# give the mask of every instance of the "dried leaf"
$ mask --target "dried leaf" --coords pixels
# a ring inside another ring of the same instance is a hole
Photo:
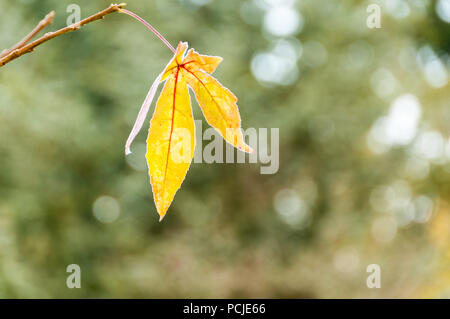
[[[163,74],[162,72],[156,79],[153,83],[142,105],[135,123],[131,132],[126,142],[125,149],[125,154],[128,155],[132,153],[130,149],[132,143],[134,139],[137,135],[141,129],[147,115],[150,106],[152,102],[157,90],[162,78]]]

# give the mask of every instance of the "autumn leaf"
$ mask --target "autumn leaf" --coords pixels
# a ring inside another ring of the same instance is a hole
[[[221,57],[202,55],[191,49],[186,55],[187,43],[180,42],[172,59],[153,84],[142,106],[135,124],[126,144],[126,154],[130,154],[130,145],[142,126],[143,122],[157,90],[158,84],[165,81],[165,85],[157,102],[155,111],[150,123],[150,127],[147,142],[147,152],[146,156],[155,203],[161,221],[163,219],[177,191],[180,187],[186,175],[193,158],[195,143],[195,129],[188,87],[191,87],[208,123],[218,131],[228,143],[241,150],[249,153],[254,152],[244,141],[241,129],[241,121],[236,96],[221,84],[211,75],[222,61]]]
[[[197,100],[208,123],[212,126],[217,129],[220,134],[224,137],[227,142],[239,149],[246,152],[252,152],[251,148],[244,142],[241,129],[241,121],[239,111],[237,105],[237,97],[230,91],[224,87],[215,79],[201,68],[201,61],[205,60],[205,56],[197,55],[201,58],[190,63],[184,64],[182,70],[186,74],[188,83],[194,91]],[[208,69],[213,69],[213,64],[207,64]]]

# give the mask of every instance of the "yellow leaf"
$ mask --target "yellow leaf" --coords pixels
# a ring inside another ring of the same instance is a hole
[[[161,221],[165,215],[177,191],[180,187],[186,175],[193,158],[195,143],[195,130],[189,94],[188,85],[194,90],[196,97],[209,124],[219,131],[226,141],[241,150],[247,152],[253,152],[252,148],[245,144],[241,130],[241,123],[236,96],[210,75],[222,61],[221,57],[208,56],[199,54],[192,49],[186,54],[187,44],[180,42],[174,56],[157,80],[166,81],[157,103],[155,111],[151,121],[147,142],[147,159],[154,199]],[[127,143],[128,150],[132,140],[140,128],[151,100],[147,98],[143,105],[134,128]],[[151,98],[158,85],[154,85],[149,94]]]
[[[175,67],[166,77],[166,82],[157,103],[156,108],[150,126],[147,142],[147,152],[146,156],[149,168],[149,173],[156,207],[162,221],[174,197],[176,192],[180,187],[185,177],[191,163],[193,157],[195,144],[195,131],[189,94],[186,80],[179,67]]]
[[[219,83],[215,78],[199,69],[191,66],[194,64],[188,64],[183,70],[186,75],[188,83],[194,91],[197,100],[208,123],[216,129],[228,143],[243,151],[251,153],[253,152],[252,148],[245,144],[241,130],[241,121],[237,103],[237,97],[230,91]]]

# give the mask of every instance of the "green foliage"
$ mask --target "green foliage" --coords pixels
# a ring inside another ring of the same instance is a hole
[[[225,57],[216,76],[237,95],[244,127],[280,127],[280,171],[274,175],[259,175],[259,164],[193,164],[163,224],[159,224],[147,175],[144,153],[146,133],[140,133],[131,158],[124,158],[124,143],[149,86],[173,54],[141,25],[125,15],[113,14],[78,31],[56,38],[0,69],[0,297],[358,297],[418,297],[417,289],[433,276],[441,250],[430,241],[428,224],[412,222],[396,229],[393,240],[380,239],[382,220],[398,219],[395,210],[376,194],[392,191],[396,200],[405,194],[411,202],[420,195],[431,199],[434,206],[450,200],[450,159],[439,163],[415,157],[412,144],[393,146],[377,155],[368,145],[371,128],[378,118],[388,114],[391,103],[399,96],[412,93],[419,100],[422,112],[417,132],[438,131],[448,141],[450,130],[449,85],[438,88],[429,85],[415,56],[427,44],[446,64],[447,75],[449,70],[449,26],[435,15],[433,0],[422,9],[409,0],[410,15],[397,19],[382,7],[382,29],[367,29],[366,24],[368,2],[303,0],[297,6],[306,24],[294,39],[302,44],[303,53],[297,64],[298,78],[288,85],[260,84],[251,71],[253,55],[270,49],[276,38],[262,30],[263,11],[254,4],[262,1],[239,0],[213,1],[201,7],[189,0],[131,1],[127,7],[154,24],[174,46],[182,39],[202,53]],[[74,1],[29,0],[3,5],[0,14],[0,47],[9,47],[20,39],[50,10],[56,10],[55,22],[46,30],[64,27],[67,16],[66,6]],[[101,196],[114,197],[120,208],[120,217],[112,223],[102,223],[93,213],[93,204]],[[278,212],[276,207],[300,199],[308,215],[307,222],[293,225]],[[396,78],[392,92],[375,94],[373,73],[382,68],[388,70]],[[65,271],[68,264],[79,264],[82,270],[82,289],[67,289]],[[366,265],[381,264],[383,289],[366,288]],[[79,1],[83,18],[108,6],[109,1]],[[428,165],[427,175],[418,178],[408,169],[415,163]],[[317,61],[317,41],[327,51],[323,61]],[[193,102],[195,119],[202,119],[198,106]]]

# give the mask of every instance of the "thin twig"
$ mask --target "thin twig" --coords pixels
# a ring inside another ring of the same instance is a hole
[[[0,67],[25,54],[33,51],[36,47],[45,42],[56,37],[69,32],[78,30],[81,27],[89,23],[97,20],[102,19],[108,14],[119,11],[120,9],[124,8],[126,4],[122,3],[123,4],[111,4],[108,8],[93,15],[79,22],[66,27],[54,32],[50,32],[46,34],[40,38],[30,43],[19,48],[14,50],[4,57],[0,58]]]
[[[0,58],[1,58],[9,54],[13,51],[22,47],[25,45],[44,28],[52,23],[56,12],[52,11],[51,12],[47,14],[31,32],[19,42],[11,48],[10,49],[6,49],[0,54]]]

